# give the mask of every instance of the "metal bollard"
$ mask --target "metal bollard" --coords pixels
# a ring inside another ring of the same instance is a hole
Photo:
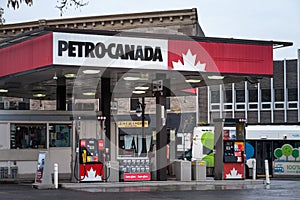
[[[54,165],[54,183],[55,189],[58,189],[58,165],[56,162]]]
[[[265,166],[266,180],[266,185],[270,185],[269,169],[268,160],[265,160]]]
[[[255,158],[252,162],[253,168],[252,176],[253,180],[256,180],[256,161]]]

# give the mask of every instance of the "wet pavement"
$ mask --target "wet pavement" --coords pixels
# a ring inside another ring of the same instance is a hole
[[[216,185],[207,185],[205,186],[147,186],[123,187],[105,188],[101,187],[81,188],[73,188],[73,190],[89,192],[96,192],[94,193],[103,192],[152,192],[183,191],[196,191],[215,190],[234,190],[255,189],[262,189],[266,187],[263,185],[250,185],[252,186],[246,185],[241,185],[243,186],[237,185],[222,186]]]
[[[211,200],[220,199],[224,200],[231,199],[241,199],[245,200],[252,199],[292,200],[300,199],[300,180],[272,180],[269,189],[266,189],[262,179],[257,182],[253,183],[244,181],[244,183],[236,181],[222,181],[218,182],[210,181],[205,181],[210,183],[205,185],[204,181],[199,183],[185,183],[174,185],[165,185],[161,184],[156,186],[153,185],[149,186],[142,182],[140,187],[136,182],[134,187],[131,183],[125,184],[121,187],[100,187],[93,184],[75,185],[77,186],[72,188],[46,189],[33,189],[31,184],[0,184],[0,199],[7,200],[54,200],[58,199],[69,200],[79,200],[83,199],[92,200],[106,200],[110,199],[127,200],[133,200],[137,199],[146,200],[161,200],[200,199]]]
[[[133,187],[128,184],[122,187],[100,187],[101,185],[90,187],[94,184],[81,184],[71,188],[47,189],[33,189],[31,184],[0,184],[0,199],[7,200],[54,200],[58,199],[69,200],[80,200],[84,199],[91,200],[107,200],[111,199],[126,200],[130,199],[153,200],[165,200],[196,199],[214,200],[219,199],[225,200],[230,199],[241,199],[246,200],[250,199],[279,200],[295,200],[300,198],[300,180],[277,180],[271,181],[270,188],[266,190],[262,180],[260,180],[254,184],[238,182],[239,181],[213,182],[213,181],[208,184],[200,183],[188,183],[168,185],[148,186],[143,183],[139,187],[137,184]]]

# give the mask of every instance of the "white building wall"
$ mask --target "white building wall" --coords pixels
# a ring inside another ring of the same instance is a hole
[[[10,123],[0,123],[0,150],[3,149],[9,149],[10,147],[10,134],[7,133],[10,133],[9,124]]]

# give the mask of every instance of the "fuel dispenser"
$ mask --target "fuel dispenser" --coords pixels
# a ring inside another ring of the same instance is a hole
[[[90,181],[103,181],[104,179],[104,166],[105,160],[106,154],[105,156],[104,140],[100,139],[94,139],[90,138],[88,139],[80,139],[79,144],[80,144],[79,151],[80,180],[81,182]]]
[[[100,121],[100,126],[101,130],[98,132],[96,127],[94,131],[92,127],[81,129],[82,125],[88,121],[81,118],[76,119],[76,141],[75,154],[74,177],[73,181],[86,182],[93,182],[106,181],[109,177],[110,172],[109,165],[109,148],[106,148],[105,143],[105,131],[104,122],[106,118],[103,116],[97,116],[97,120]],[[95,136],[92,134],[88,134],[88,138],[81,138],[80,135],[83,130],[86,136],[86,132],[95,132]],[[91,122],[90,118],[88,119],[90,123]]]
[[[224,173],[224,179],[245,179],[245,124],[246,120],[244,119],[225,119],[223,131],[223,159],[224,165],[223,163],[224,169],[223,167]]]
[[[231,179],[245,179],[245,126],[246,120],[237,118],[223,118],[219,119],[214,119],[215,125],[215,136],[214,140],[215,148],[215,158],[214,162],[215,166],[215,179],[217,180],[226,179],[224,180]]]

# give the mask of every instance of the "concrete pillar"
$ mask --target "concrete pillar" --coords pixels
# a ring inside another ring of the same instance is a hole
[[[111,99],[110,84],[110,78],[101,78],[101,92],[100,107],[102,112],[102,116],[104,116],[106,117],[105,124],[105,137],[106,135],[105,142],[105,147],[110,147],[110,142],[111,136],[110,138],[111,124],[110,116],[111,110],[111,104],[110,106]]]
[[[157,164],[156,162],[157,172],[157,180],[160,181],[166,181],[167,179],[167,173],[166,175],[167,167],[166,147],[167,143],[167,130],[166,126],[163,122],[164,119],[162,118],[163,112],[166,112],[165,105],[166,107],[166,97],[162,96],[160,96],[156,98],[156,105],[157,103],[156,112],[156,122],[157,138],[156,143],[157,141],[156,147],[157,149],[156,154],[156,158]]]
[[[215,180],[222,180],[223,178],[223,136],[222,132],[223,132],[224,123],[221,118],[220,120],[214,121],[215,125],[215,135],[214,139],[215,149],[215,156],[214,161],[215,167],[214,171],[215,175]]]
[[[64,110],[65,112],[66,108],[66,81],[65,77],[59,77],[57,80],[56,97],[56,110]]]
[[[166,113],[166,99],[167,91],[169,90],[165,74],[157,74],[157,80],[162,80],[163,84],[162,91],[160,91],[156,92],[156,130],[157,134],[156,141],[156,158],[157,176],[157,180],[160,181],[166,181],[167,179],[167,159],[166,152],[167,140]]]

